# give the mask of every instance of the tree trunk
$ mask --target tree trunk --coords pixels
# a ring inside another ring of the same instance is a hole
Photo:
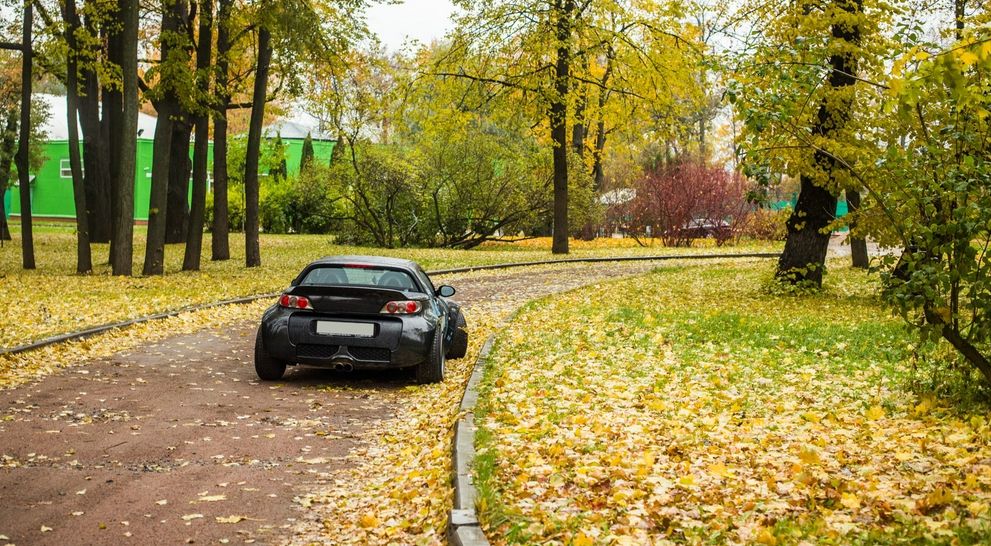
[[[120,64],[122,77],[122,93],[119,138],[116,156],[119,163],[119,183],[112,197],[112,238],[110,261],[113,275],[132,275],[133,245],[134,189],[136,165],[136,147],[138,112],[137,51],[139,11],[137,0],[119,0],[119,17],[122,27],[119,39]]]
[[[83,135],[83,158],[88,220],[91,242],[105,243],[110,241],[110,213],[109,200],[110,196],[109,163],[100,121],[100,108],[98,75],[91,68],[83,69],[83,84],[85,95],[79,98],[79,114]]]
[[[857,222],[855,216],[849,227],[850,231],[850,239],[852,262],[852,267],[856,268],[865,269],[869,268],[869,257],[866,240],[862,237],[853,236],[857,228]],[[845,192],[848,205],[848,214],[855,214],[860,209],[861,201],[861,196],[859,190],[846,190]]]
[[[77,274],[92,272],[92,261],[89,232],[85,186],[83,178],[78,127],[78,71],[76,55],[78,51],[75,34],[80,25],[73,1],[62,2],[63,16],[66,23],[64,34],[67,46],[66,67],[66,94],[68,143],[77,230]]]
[[[268,72],[272,53],[270,42],[270,31],[263,25],[258,32],[258,54],[246,153],[244,178],[245,194],[245,258],[247,267],[256,267],[261,265],[259,242],[259,184],[258,171],[261,135],[266,100]]]
[[[585,147],[585,138],[587,134],[587,123],[586,116],[587,98],[588,90],[587,86],[583,86],[582,91],[579,95],[575,110],[575,119],[572,130],[572,147],[575,154],[579,157],[584,157]]]
[[[219,99],[218,109],[214,118],[214,166],[213,208],[212,245],[212,260],[226,260],[230,258],[229,241],[227,147],[227,107],[231,101],[228,89],[229,45],[229,23],[233,0],[220,0],[218,10],[217,33],[217,52],[215,93]]]
[[[179,100],[173,103],[177,107],[172,126],[168,195],[168,200],[166,220],[166,244],[178,244],[186,241],[189,213],[189,183],[192,167],[189,155],[191,136],[193,126],[191,118],[187,112],[180,112]]]
[[[143,275],[160,275],[164,273],[164,254],[166,234],[166,224],[173,137],[173,120],[178,111],[177,102],[171,89],[155,104],[158,115],[154,138],[153,151],[152,177],[150,193],[146,251],[143,269]],[[177,2],[172,6],[167,6],[162,15],[161,33],[165,35],[179,31],[181,15]],[[161,57],[165,59],[169,58],[171,47],[169,40],[161,40]]]
[[[606,58],[606,66],[601,81],[601,86],[598,101],[598,119],[596,127],[596,133],[593,152],[593,161],[592,172],[594,183],[594,188],[597,193],[602,190],[604,179],[603,157],[607,134],[606,133],[604,115],[604,110],[609,98],[609,91],[607,87],[609,83],[613,67],[615,56],[615,51],[611,44],[607,47]]]
[[[126,181],[119,155],[123,136],[121,131],[122,123],[122,90],[119,85],[109,85],[104,81],[101,93],[103,106],[101,124],[101,134],[105,139],[109,170],[109,192],[108,207],[110,214],[108,220],[110,235],[110,252],[108,258],[109,263],[115,251],[115,223],[119,214],[117,210],[119,203],[117,196],[121,193],[121,187]],[[116,25],[103,25],[103,32],[107,46],[107,58],[111,65],[121,66],[122,58],[120,27]],[[114,14],[119,21],[120,11]],[[134,184],[132,175],[130,183]]]
[[[143,270],[143,275],[160,275],[164,273],[165,222],[168,202],[169,161],[172,139],[171,101],[162,100],[157,107],[159,116],[155,131],[153,150],[152,176],[149,205],[146,252]]]
[[[8,187],[13,159],[16,151],[18,114],[15,110],[11,109],[0,137],[0,241],[7,241],[12,240],[7,222],[7,217],[3,198]]]
[[[22,45],[22,73],[19,140],[17,162],[20,191],[22,237],[22,268],[31,270],[36,268],[33,241],[31,201],[29,148],[31,127],[32,68],[33,60],[32,34],[33,16],[33,2],[25,1],[23,14]]]
[[[966,8],[967,0],[954,0],[954,16],[955,22],[954,26],[955,30],[954,34],[957,41],[963,40],[963,31],[965,27]]]
[[[568,154],[567,131],[567,104],[568,100],[571,51],[570,47],[571,29],[571,18],[575,5],[574,0],[556,0],[555,5],[557,13],[556,29],[557,47],[554,84],[555,92],[551,100],[550,109],[551,138],[554,146],[553,155],[554,219],[552,245],[552,254],[567,254],[569,249],[568,202]]]
[[[835,217],[837,197],[828,187],[833,178],[833,171],[838,168],[832,156],[818,148],[813,155],[815,164],[829,179],[823,183],[817,183],[813,174],[802,174],[800,178],[800,193],[794,210],[787,222],[787,237],[784,250],[779,260],[776,278],[793,284],[808,283],[821,288],[830,234],[825,228]],[[839,101],[828,96],[819,104],[816,122],[812,128],[812,134],[828,138],[845,125],[849,118],[850,100]],[[857,58],[853,52],[831,54],[830,61],[831,71],[827,84],[830,90],[839,90],[856,84]],[[834,22],[831,29],[834,42],[842,41],[855,46],[860,42],[860,26]],[[861,9],[861,0],[836,0],[836,5],[849,14],[859,16]]]
[[[187,232],[187,239],[183,264],[183,270],[200,270],[207,184],[207,161],[209,138],[209,117],[205,105],[200,105],[204,110],[195,116],[195,136],[193,166],[193,180],[192,201]],[[210,79],[208,73],[211,61],[213,14],[213,0],[201,0],[199,12],[199,32],[196,56],[198,84],[203,97],[208,94]]]

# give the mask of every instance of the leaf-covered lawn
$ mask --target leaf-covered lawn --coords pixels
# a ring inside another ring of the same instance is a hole
[[[19,236],[13,225],[15,240],[0,247],[0,298],[8,304],[0,308],[0,347],[10,347],[57,334],[197,304],[282,290],[306,263],[323,256],[339,254],[378,254],[415,259],[428,270],[495,263],[552,259],[547,240],[529,241],[526,246],[500,245],[469,251],[438,249],[375,249],[334,245],[328,235],[261,235],[262,268],[244,268],[243,234],[231,234],[232,259],[224,262],[210,262],[210,235],[204,235],[204,256],[201,272],[180,272],[185,245],[169,245],[166,251],[166,277],[112,277],[107,266],[108,245],[92,245],[96,272],[92,275],[75,275],[75,236],[70,226],[42,226],[34,233],[38,270],[22,271]],[[605,241],[593,244],[582,244],[570,257],[699,252],[710,251],[705,248],[685,249],[641,248]],[[134,270],[140,273],[144,252],[144,229],[136,229]],[[727,248],[727,252],[767,250],[776,245],[752,244],[744,247]]]
[[[760,290],[771,271],[767,263],[664,268],[646,276],[575,291],[528,306],[501,334],[482,389],[478,469],[484,525],[496,543],[603,544],[712,544],[987,543],[991,538],[991,428],[986,414],[961,414],[930,398],[920,398],[904,390],[913,352],[912,339],[875,298],[872,279],[834,264],[824,295],[800,297],[774,296]]]
[[[451,475],[453,428],[458,415],[458,406],[479,349],[488,336],[528,300],[545,294],[569,289],[606,276],[627,275],[645,271],[650,267],[641,263],[628,263],[607,268],[601,265],[574,265],[549,271],[533,268],[524,273],[516,270],[512,279],[492,278],[494,272],[463,274],[440,279],[463,288],[475,282],[476,299],[465,308],[471,343],[466,358],[448,362],[445,380],[441,384],[406,387],[392,394],[400,408],[395,417],[382,422],[375,428],[363,432],[364,448],[349,455],[350,469],[327,478],[328,486],[296,500],[308,510],[309,516],[294,534],[292,544],[373,544],[432,545],[445,544],[449,512],[453,502]]]

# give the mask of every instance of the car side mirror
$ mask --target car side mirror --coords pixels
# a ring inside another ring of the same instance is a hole
[[[452,296],[456,293],[456,289],[452,286],[446,285],[441,285],[437,290],[437,295],[444,297],[448,297]]]

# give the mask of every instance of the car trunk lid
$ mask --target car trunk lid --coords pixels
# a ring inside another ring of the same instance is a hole
[[[286,292],[291,295],[304,296],[308,298],[314,310],[321,313],[344,314],[378,314],[387,302],[415,299],[422,299],[422,295],[418,294],[414,297],[400,290],[370,287],[299,285]]]

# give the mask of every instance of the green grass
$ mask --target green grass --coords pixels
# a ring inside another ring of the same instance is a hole
[[[40,224],[35,230],[36,271],[22,270],[18,225],[12,226],[14,240],[0,248],[0,297],[8,303],[0,312],[0,347],[8,347],[64,332],[193,305],[237,297],[278,291],[287,286],[304,265],[323,256],[342,254],[378,254],[413,259],[429,270],[520,261],[551,259],[548,240],[528,241],[521,247],[498,245],[470,251],[439,249],[380,249],[334,245],[332,237],[323,235],[262,235],[260,239],[262,267],[244,268],[244,235],[238,232],[230,235],[231,261],[210,261],[210,234],[204,234],[202,269],[196,272],[180,272],[185,245],[169,245],[166,250],[166,275],[158,277],[112,277],[107,264],[109,247],[105,244],[92,244],[95,271],[89,275],[75,275],[75,233],[72,224]],[[596,244],[576,242],[572,257],[704,252],[707,248],[677,249],[627,247],[618,248],[607,240]],[[140,273],[143,262],[145,229],[138,226],[135,231],[134,272]],[[768,250],[780,245],[752,244],[725,251]]]
[[[909,388],[916,376],[911,360],[919,348],[901,322],[876,298],[876,279],[833,262],[824,292],[795,296],[775,295],[764,289],[773,265],[742,263],[662,268],[649,275],[551,297],[527,307],[501,335],[487,368],[478,413],[478,483],[484,524],[498,543],[612,544],[626,539],[636,544],[665,540],[696,544],[754,543],[779,544],[987,543],[991,538],[991,469],[982,462],[991,457],[991,433],[985,408],[952,406]]]

